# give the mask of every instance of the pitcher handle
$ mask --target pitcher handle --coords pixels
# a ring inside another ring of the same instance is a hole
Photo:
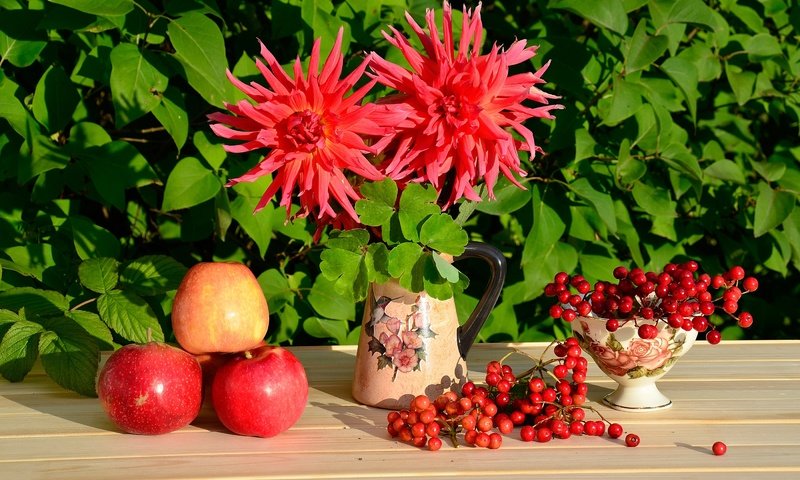
[[[490,275],[487,288],[468,320],[458,328],[457,337],[459,352],[462,358],[466,359],[467,354],[481,329],[498,300],[502,290],[507,270],[506,261],[500,250],[489,244],[477,242],[469,242],[462,254],[453,260],[456,261],[467,258],[480,258],[490,265]]]

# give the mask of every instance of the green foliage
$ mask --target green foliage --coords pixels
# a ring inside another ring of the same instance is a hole
[[[424,187],[418,184],[409,184],[398,197],[398,187],[390,178],[379,182],[365,183],[360,190],[364,198],[356,202],[356,210],[364,225],[376,227],[378,243],[371,241],[370,231],[359,229],[332,232],[321,255],[320,269],[323,277],[330,282],[325,288],[330,289],[341,299],[350,304],[365,300],[370,283],[382,283],[391,278],[396,278],[403,287],[414,292],[427,291],[433,298],[446,299],[463,290],[467,283],[466,277],[440,255],[458,256],[463,252],[468,240],[467,233],[450,215],[443,213],[436,204],[436,191],[431,187]],[[314,285],[315,289],[323,281],[319,278]],[[315,306],[317,312],[323,312]]]
[[[480,340],[538,340],[565,335],[566,325],[548,319],[541,289],[557,270],[579,272],[591,279],[606,278],[615,263],[657,269],[668,261],[695,257],[711,274],[738,263],[761,278],[761,291],[743,300],[757,318],[753,330],[724,329],[726,338],[797,338],[800,332],[800,208],[796,208],[800,191],[800,6],[785,0],[505,0],[483,1],[485,46],[526,38],[540,47],[531,69],[551,60],[543,89],[561,96],[557,119],[530,125],[543,151],[526,163],[525,191],[503,181],[495,189],[496,199],[453,207],[465,234],[432,204],[432,192],[411,184],[396,204],[397,191],[389,182],[367,185],[357,209],[371,229],[382,230],[386,244],[369,244],[367,231],[323,234],[318,244],[313,241],[314,228],[301,218],[291,223],[273,201],[253,215],[270,178],[226,188],[226,182],[253,167],[266,152],[228,156],[208,127],[206,115],[243,98],[225,79],[226,68],[247,82],[261,77],[253,61],[263,40],[283,64],[309,57],[312,39],[321,35],[325,53],[342,25],[348,65],[358,63],[362,51],[390,52],[381,32],[388,25],[402,26],[405,9],[420,21],[426,8],[441,8],[437,0],[388,0],[130,1],[2,1],[0,7],[0,374],[15,381],[23,378],[39,355],[46,372],[66,387],[90,395],[98,351],[145,338],[148,327],[156,338],[172,339],[169,323],[171,296],[185,268],[200,260],[241,260],[258,274],[273,316],[267,340],[276,343],[354,343],[362,307],[351,300],[362,296],[368,283],[393,276],[446,297],[462,276],[433,250],[458,255],[467,238],[494,243],[508,256],[509,273],[501,301],[481,334]],[[455,295],[459,313],[471,310],[487,272],[459,264],[473,286]]]

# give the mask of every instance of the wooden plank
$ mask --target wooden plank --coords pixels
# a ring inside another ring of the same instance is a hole
[[[117,432],[103,413],[97,400],[66,392],[37,371],[20,384],[0,383],[0,478],[254,478],[388,478],[469,476],[516,478],[568,475],[572,479],[616,477],[679,478],[756,478],[769,474],[770,478],[800,478],[800,403],[795,401],[800,394],[800,341],[772,341],[764,342],[724,342],[716,347],[701,343],[692,349],[658,385],[676,403],[672,409],[644,414],[616,412],[592,401],[600,413],[642,436],[642,445],[634,450],[620,446],[620,439],[578,437],[541,444],[523,443],[516,432],[505,439],[500,451],[445,446],[439,453],[424,452],[389,438],[385,431],[386,411],[354,404],[349,391],[355,347],[302,347],[293,349],[306,366],[312,386],[307,411],[292,429],[271,440],[230,435],[206,408],[194,424],[171,434],[153,437],[129,435]],[[471,367],[476,368],[507,353],[510,346],[477,344],[471,353]],[[615,385],[590,363],[590,400],[598,401]],[[715,440],[726,441],[730,450],[723,458],[710,455],[709,448]],[[544,344],[525,344],[517,346],[536,355],[543,350]],[[522,368],[526,364],[521,356],[515,362]],[[480,378],[483,373],[473,370],[473,377]]]
[[[604,448],[568,446],[560,442],[552,442],[523,450],[506,448],[496,450],[465,448],[426,452],[413,448],[393,451],[363,451],[356,449],[349,452],[318,453],[301,457],[289,454],[261,454],[250,451],[239,453],[205,455],[164,455],[154,452],[146,457],[130,458],[100,458],[93,452],[86,452],[85,456],[68,460],[9,462],[1,464],[8,478],[45,479],[49,480],[68,479],[114,479],[219,478],[299,479],[304,478],[376,478],[385,474],[394,478],[425,477],[461,477],[478,473],[483,478],[511,475],[552,476],[595,474],[603,478],[610,475],[648,476],[652,473],[681,474],[685,475],[714,474],[727,477],[726,472],[750,472],[754,475],[800,473],[796,460],[797,446],[784,447],[753,445],[731,448],[724,457],[716,457],[703,450],[690,447],[638,447],[634,450],[612,445]],[[620,453],[616,461],[609,456]]]

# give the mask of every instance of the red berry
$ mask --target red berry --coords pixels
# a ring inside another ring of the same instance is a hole
[[[536,432],[536,441],[543,443],[549,442],[552,438],[552,431],[546,427],[541,427]]]
[[[623,428],[620,424],[616,423],[614,423],[608,426],[608,435],[612,438],[619,438],[623,433]]]
[[[568,322],[572,322],[577,316],[577,312],[575,310],[569,309],[565,309],[567,310],[564,310],[561,316],[562,319]]]
[[[704,317],[700,316],[698,317],[694,317],[692,320],[693,328],[699,332],[702,332],[708,329],[708,320]]]
[[[720,441],[716,441],[712,446],[712,451],[714,455],[720,456],[725,454],[727,450],[727,448],[726,444]]]
[[[502,444],[502,437],[500,434],[495,432],[495,433],[490,434],[489,439],[489,443],[488,448],[491,449],[499,449]]]
[[[484,432],[480,432],[476,437],[475,440],[475,445],[479,447],[486,448],[490,445],[491,440],[490,435]]]
[[[753,315],[748,312],[741,312],[738,319],[738,325],[742,328],[749,328],[753,323]]]
[[[625,442],[628,447],[635,447],[639,445],[640,443],[640,437],[635,434],[630,434],[626,435]]]
[[[738,308],[738,304],[734,301],[732,301],[728,300],[723,303],[723,310],[728,313],[731,314],[735,313]]]
[[[757,279],[753,277],[748,277],[746,278],[745,278],[742,285],[746,291],[751,292],[757,290],[759,284]]]
[[[638,329],[638,335],[643,339],[655,339],[658,335],[658,329],[655,325],[649,324],[643,324]]]
[[[606,329],[610,332],[614,332],[618,330],[619,326],[619,321],[615,319],[610,319],[606,321]]]
[[[628,270],[623,266],[618,266],[613,270],[613,274],[614,278],[618,279],[622,279],[628,276]]]
[[[428,439],[427,446],[430,451],[435,451],[439,450],[442,446],[442,441],[439,437],[433,437]]]
[[[745,276],[745,270],[740,266],[735,266],[730,269],[728,273],[729,277],[733,280],[742,280]]]
[[[535,428],[529,425],[525,425],[520,430],[520,436],[522,440],[526,442],[530,442],[534,440],[536,433]]]
[[[569,275],[565,272],[560,272],[555,275],[554,279],[555,283],[563,285],[567,283],[570,279]]]
[[[707,339],[708,343],[714,345],[720,343],[721,339],[721,335],[719,331],[717,330],[713,330],[709,332],[708,332],[706,336],[706,341]]]

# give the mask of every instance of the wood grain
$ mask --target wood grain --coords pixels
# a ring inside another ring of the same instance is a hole
[[[120,433],[104,415],[96,398],[85,398],[57,387],[38,367],[22,383],[0,382],[0,479],[10,479],[271,478],[417,478],[462,476],[520,478],[567,475],[572,479],[617,477],[634,478],[761,478],[800,478],[800,345],[800,341],[747,341],[696,345],[658,385],[675,403],[670,410],[648,413],[615,412],[597,402],[615,385],[590,362],[589,402],[605,416],[642,436],[642,444],[635,449],[624,447],[619,439],[578,437],[542,444],[521,442],[517,432],[505,437],[501,450],[493,451],[465,447],[453,448],[447,441],[440,452],[428,452],[390,439],[385,430],[386,411],[354,404],[349,392],[355,347],[296,347],[292,349],[306,366],[311,386],[306,412],[291,430],[271,439],[243,437],[228,433],[207,407],[189,427],[163,436],[139,436]],[[535,344],[477,344],[470,353],[469,364],[474,370],[516,348],[537,357],[547,345]],[[712,442],[722,440],[729,446],[727,455],[716,457],[709,452]],[[519,370],[528,362],[524,355],[512,355],[507,362]],[[481,372],[470,370],[473,378],[481,379]]]

